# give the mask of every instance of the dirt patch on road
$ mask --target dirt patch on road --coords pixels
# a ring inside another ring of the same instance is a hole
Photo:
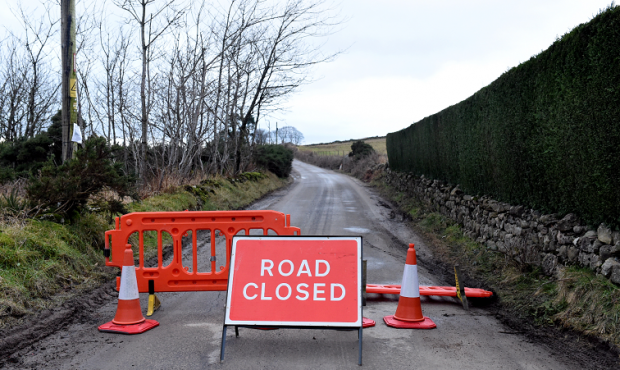
[[[79,294],[67,300],[61,305],[52,309],[43,311],[35,315],[30,316],[20,324],[11,328],[6,328],[0,332],[0,363],[0,367],[7,363],[19,363],[19,357],[18,351],[31,346],[38,341],[60,330],[65,328],[71,324],[86,319],[90,313],[102,305],[116,298],[118,294],[115,290],[115,279],[114,279],[87,293],[83,294]]]

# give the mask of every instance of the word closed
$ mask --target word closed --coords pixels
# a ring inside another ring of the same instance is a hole
[[[357,237],[234,237],[231,263],[232,268],[228,290],[226,324],[298,325],[319,326],[335,324],[349,326],[359,325],[361,318],[361,238]]]

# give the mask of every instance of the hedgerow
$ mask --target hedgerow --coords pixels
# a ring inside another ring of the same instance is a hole
[[[500,78],[462,102],[387,136],[387,147],[390,166],[394,170],[407,171],[459,185],[470,194],[487,194],[509,203],[524,204],[543,211],[563,213],[576,212],[586,221],[593,224],[603,223],[618,226],[620,222],[620,7],[611,6],[587,23],[580,25],[554,42],[548,49],[503,74]]]

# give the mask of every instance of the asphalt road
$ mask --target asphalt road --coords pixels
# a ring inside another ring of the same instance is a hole
[[[89,319],[58,332],[23,352],[18,368],[87,369],[207,369],[352,369],[357,368],[358,343],[356,331],[282,329],[273,331],[240,329],[240,338],[235,338],[233,329],[228,331],[225,363],[219,363],[225,292],[202,292],[198,293],[159,293],[163,306],[152,318],[160,321],[160,326],[144,334],[132,336],[99,333],[96,326],[112,319],[116,308],[115,300],[97,309]],[[363,330],[363,367],[374,369],[571,369],[576,367],[552,356],[546,348],[512,332],[482,308],[476,308],[466,311],[454,299],[421,297],[423,312],[437,323],[437,329],[421,331],[389,328],[383,323],[382,318],[395,312],[398,299],[370,294],[363,315],[377,321],[377,326]],[[390,209],[386,208],[380,198],[356,179],[295,161],[294,182],[288,189],[279,191],[255,204],[251,209],[270,209],[291,214],[291,225],[300,227],[303,235],[363,235],[364,256],[368,263],[368,283],[400,283],[408,243],[415,243],[419,257],[428,257],[431,252],[425,243],[396,218],[390,219]],[[446,285],[423,267],[419,266],[419,277],[421,285]],[[141,296],[143,312],[146,310],[146,293]]]

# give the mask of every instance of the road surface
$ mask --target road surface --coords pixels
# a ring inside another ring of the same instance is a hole
[[[22,353],[20,362],[15,368],[88,369],[317,369],[357,369],[357,332],[344,331],[283,329],[272,331],[240,329],[241,337],[235,338],[233,329],[228,331],[225,363],[219,363],[225,292],[158,293],[163,306],[152,318],[160,322],[161,326],[141,335],[128,336],[97,332],[97,326],[112,319],[116,308],[115,299],[95,310],[90,317],[48,337]],[[549,351],[506,328],[484,309],[474,308],[466,312],[454,299],[421,297],[423,312],[438,324],[435,330],[406,330],[387,327],[382,320],[383,316],[395,314],[397,298],[370,295],[363,315],[377,321],[376,327],[365,329],[363,336],[363,367],[371,369],[569,369],[578,368],[552,356]],[[292,185],[254,204],[251,209],[271,209],[291,215],[291,225],[300,227],[303,235],[363,235],[364,258],[368,261],[368,283],[400,283],[408,243],[414,243],[421,259],[428,257],[431,252],[424,242],[398,220],[390,218],[390,211],[376,194],[356,179],[295,161]],[[421,285],[446,285],[423,266],[419,266],[419,277]],[[147,294],[140,297],[145,312]]]

